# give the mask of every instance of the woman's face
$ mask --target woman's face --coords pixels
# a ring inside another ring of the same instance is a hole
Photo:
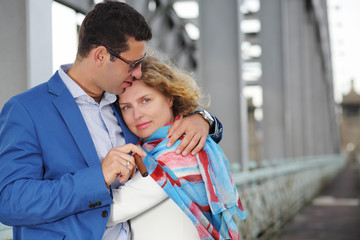
[[[119,104],[125,122],[130,130],[139,137],[144,139],[148,137],[159,128],[164,126],[168,123],[173,121],[174,118],[172,108],[172,100],[163,95],[159,90],[148,86],[141,81],[138,80],[133,82],[132,86],[127,88],[119,97]]]

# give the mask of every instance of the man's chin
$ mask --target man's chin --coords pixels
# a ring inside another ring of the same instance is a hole
[[[119,89],[114,89],[113,91],[109,92],[111,91],[107,91],[112,94],[119,95],[125,92],[126,88],[117,88]]]
[[[126,90],[126,88],[122,88],[117,95],[123,94]]]

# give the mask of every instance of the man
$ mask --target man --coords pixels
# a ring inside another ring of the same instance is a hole
[[[125,126],[114,103],[117,95],[122,93],[126,87],[131,85],[133,80],[141,77],[141,63],[145,56],[145,44],[151,37],[151,31],[142,15],[126,4],[118,2],[99,3],[85,18],[79,32],[79,43],[77,56],[73,65],[63,65],[49,81],[14,97],[5,104],[0,115],[0,221],[8,225],[14,226],[14,239],[129,239],[130,235],[129,225],[125,222],[106,228],[112,201],[111,189],[127,181],[135,172],[133,153],[146,156],[142,149],[133,144],[138,140]],[[169,133],[172,142],[185,133],[185,137],[178,149],[183,154],[200,151],[209,131],[209,125],[198,113],[175,124]]]

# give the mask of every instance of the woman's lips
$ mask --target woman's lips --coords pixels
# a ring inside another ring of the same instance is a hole
[[[147,128],[150,124],[152,122],[148,121],[150,122],[147,122],[136,125],[136,128],[140,130],[143,129]]]

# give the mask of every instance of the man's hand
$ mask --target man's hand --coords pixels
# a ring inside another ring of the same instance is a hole
[[[136,169],[135,160],[133,156],[128,153],[136,154],[134,153],[138,153],[141,157],[145,157],[146,153],[139,147],[133,144],[127,144],[122,146],[116,147],[111,149],[103,160],[101,164],[104,177],[107,187],[120,175],[121,175],[119,182],[123,183],[131,177],[133,177],[135,173]]]
[[[175,152],[178,154],[182,153],[183,156],[186,156],[190,151],[192,155],[197,154],[204,146],[208,135],[210,126],[209,126],[208,122],[204,120],[202,116],[198,114],[193,114],[193,115],[178,120],[174,122],[174,123],[170,128],[168,132],[167,137],[171,136],[166,146],[168,147],[172,146],[179,138],[185,134],[183,139],[177,148]]]

